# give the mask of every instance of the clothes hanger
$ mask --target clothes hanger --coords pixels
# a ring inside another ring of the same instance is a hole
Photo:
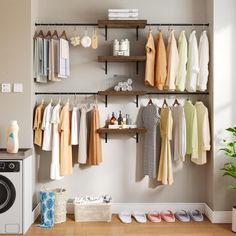
[[[45,38],[47,39],[51,39],[52,37],[51,31],[49,30],[46,35]]]
[[[64,29],[62,33],[60,36],[60,38],[63,38],[68,41],[67,34],[66,36],[66,31]]]
[[[179,103],[177,98],[175,98],[175,100],[173,104],[173,108],[175,105],[179,106],[181,104]]]
[[[50,104],[52,105],[53,101],[52,97],[50,100]]]
[[[43,105],[45,102],[44,98],[42,98],[41,104]]]
[[[51,37],[52,38],[59,39],[58,33],[57,30],[55,30]]]
[[[44,38],[44,35],[42,30],[40,30],[37,36],[39,38]]]
[[[60,106],[61,102],[61,98],[59,97],[58,103]]]
[[[168,107],[168,103],[167,102],[165,98],[162,106],[164,109],[165,106]]]
[[[35,33],[33,37],[33,39],[36,39],[38,36],[38,34],[36,30]]]

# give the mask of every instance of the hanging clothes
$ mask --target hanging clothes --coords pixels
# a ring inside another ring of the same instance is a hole
[[[161,150],[159,166],[158,176],[157,180],[162,182],[165,185],[170,185],[172,184],[174,180],[173,179],[172,160],[170,142],[172,139],[172,130],[173,122],[170,108],[168,107],[167,107],[161,109],[160,126],[160,132],[162,141],[161,146]]]
[[[186,76],[186,66],[188,57],[187,52],[188,54],[188,49],[187,40],[185,35],[185,31],[183,30],[180,35],[178,41],[178,46],[179,62],[177,75],[176,80],[176,90],[179,91],[183,91],[185,90]]]
[[[48,79],[51,81],[60,81],[62,80],[58,78],[58,58],[59,44],[59,40],[55,39],[50,39],[49,44],[49,72]]]
[[[52,124],[52,159],[50,169],[50,178],[54,180],[59,180],[63,178],[60,174],[60,138],[59,129],[60,119],[60,115],[61,107],[59,102],[53,109],[52,112],[51,122]]]
[[[70,66],[69,49],[69,42],[67,40],[60,38],[59,41],[59,66],[58,77],[61,78],[68,78],[66,77],[70,76]]]
[[[157,36],[156,51],[155,70],[155,87],[159,89],[159,90],[163,90],[166,81],[167,73],[167,59],[165,45],[162,32],[159,32]]]
[[[78,162],[81,164],[86,164],[87,160],[87,108],[88,107],[84,106],[81,108],[80,115],[81,113],[80,120],[79,138],[79,143],[78,158]]]
[[[195,164],[202,165],[207,163],[207,151],[210,151],[210,127],[209,123],[208,110],[206,106],[200,101],[197,101],[195,105],[197,115],[198,135],[198,158],[192,160]]]
[[[43,116],[44,110],[44,102],[41,103],[41,104],[36,107],[34,119],[34,125],[33,127],[35,132],[34,137],[34,144],[35,144],[41,147],[42,146],[43,132],[41,128]]]
[[[95,107],[94,107],[91,113],[91,124],[90,135],[89,150],[88,163],[91,165],[99,165],[102,161],[102,150],[101,141],[99,133],[97,133],[97,131],[100,127],[100,115],[97,106]]]
[[[48,76],[49,64],[49,40],[45,38],[43,40],[43,74],[46,78]]]
[[[51,119],[53,107],[51,103],[49,103],[44,110],[43,118],[42,123],[41,129],[43,130],[43,139],[42,150],[47,151],[51,151],[52,149],[52,128]]]
[[[155,46],[153,36],[151,31],[149,31],[148,35],[148,39],[146,45],[146,61],[145,78],[145,84],[153,87],[154,85],[154,80],[155,74],[154,76],[155,66]]]
[[[79,143],[79,131],[80,117],[80,113],[78,107],[73,107],[72,113],[71,128],[71,144],[74,145],[78,145]]]
[[[159,125],[160,121],[159,109],[156,105],[152,103],[143,108],[142,116],[143,124],[147,131],[144,136],[144,175],[148,175],[151,178],[156,178],[157,174],[157,156],[159,160],[160,152],[160,129],[156,129]]]
[[[73,170],[72,161],[72,155],[71,136],[71,126],[70,122],[71,120],[69,108],[69,102],[67,102],[65,106],[62,109],[60,115],[60,122],[59,126],[60,138],[60,175],[63,176],[67,175],[71,175]]]
[[[197,82],[197,90],[202,91],[206,91],[207,89],[207,87],[209,72],[208,66],[209,62],[209,43],[206,31],[204,30],[201,35],[199,45],[199,70]]]
[[[39,37],[36,37],[34,40],[34,77],[36,82],[43,83],[47,83],[47,77],[43,75],[43,64],[44,52],[43,43],[43,39]]]
[[[179,58],[177,45],[174,33],[174,30],[171,30],[170,34],[169,34],[167,50],[167,64],[168,62],[167,69],[167,77],[165,87],[168,90],[175,90],[175,82],[177,74],[178,66],[179,62]]]
[[[173,137],[172,141],[173,159],[176,161],[185,161],[186,149],[186,123],[184,110],[183,106],[179,105],[171,108],[172,115],[173,121]]]
[[[195,30],[190,34],[189,41],[189,47],[188,54],[187,69],[186,86],[186,90],[189,92],[196,92],[197,80],[197,78],[199,70],[199,60],[198,47],[196,35],[196,31]]]
[[[195,106],[194,106],[190,100],[187,100],[185,103],[184,107],[186,123],[186,154],[187,154],[191,155],[191,159],[197,159],[198,157],[198,132],[197,115]]]

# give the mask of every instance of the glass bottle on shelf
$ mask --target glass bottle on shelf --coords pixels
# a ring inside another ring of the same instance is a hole
[[[110,120],[111,118],[109,114],[108,114],[105,125],[106,128],[109,128]]]
[[[130,115],[126,114],[126,124],[128,125],[132,125],[132,121],[130,117]]]
[[[116,118],[114,114],[114,112],[112,112],[112,116],[110,120],[110,125],[114,125],[116,120]]]
[[[122,125],[123,124],[123,120],[121,111],[120,111],[118,119],[118,125]]]

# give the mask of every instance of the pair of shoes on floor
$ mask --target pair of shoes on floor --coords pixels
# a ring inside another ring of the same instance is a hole
[[[170,210],[169,210],[165,212],[151,211],[147,214],[148,219],[152,222],[154,223],[158,223],[161,222],[162,219],[167,222],[175,222],[175,217],[174,213]]]
[[[181,210],[176,212],[175,215],[178,220],[182,222],[189,222],[191,218],[194,221],[200,222],[204,220],[203,215],[199,210],[196,209],[188,212],[185,210]]]
[[[128,224],[132,222],[132,217],[139,223],[146,223],[147,221],[146,215],[144,213],[136,211],[132,214],[130,212],[124,211],[120,213],[119,214],[118,216],[121,222],[124,223]]]

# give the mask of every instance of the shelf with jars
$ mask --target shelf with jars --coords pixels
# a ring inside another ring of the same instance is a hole
[[[146,129],[142,127],[138,127],[134,124],[132,124],[132,121],[129,114],[126,114],[125,117],[122,117],[122,114],[120,110],[119,115],[119,116],[117,119],[114,112],[112,112],[112,114],[111,119],[108,115],[108,118],[106,122],[106,126],[103,128],[98,129],[97,132],[102,135],[103,133],[105,136],[105,143],[107,143],[108,135],[109,134],[131,134],[136,136],[136,141],[138,144],[139,138],[139,134],[142,134],[146,132]]]

